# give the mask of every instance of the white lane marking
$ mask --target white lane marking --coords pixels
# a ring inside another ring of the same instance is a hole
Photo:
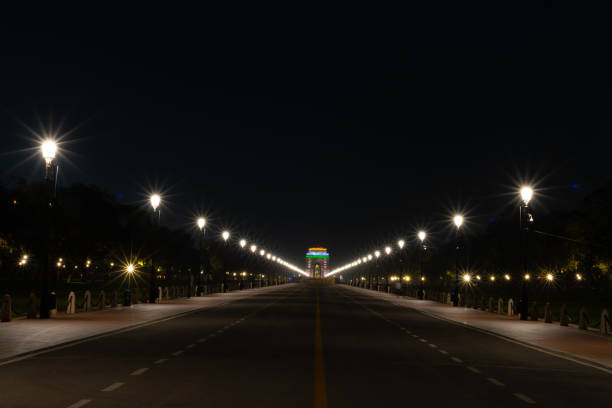
[[[144,367],[146,368],[141,368],[136,370],[129,375],[133,376],[138,376],[144,373],[150,369],[148,368]]]
[[[198,343],[202,343],[207,341],[207,338],[201,338],[197,340]]]
[[[418,338],[419,336],[415,334],[410,335],[414,338]]]
[[[438,346],[434,344],[430,343],[429,346],[429,347],[433,348],[437,348]]]
[[[87,404],[93,400],[90,399],[83,399],[67,407],[68,408],[79,408]]]
[[[197,345],[193,343],[188,345],[187,344],[186,348],[190,348],[189,349],[194,347]]]
[[[427,340],[423,338],[422,338],[418,340],[422,342],[424,343],[427,343]]]
[[[216,333],[212,333],[207,336],[210,338],[217,336],[216,335]]]
[[[440,349],[438,350],[441,354],[448,355],[448,352],[445,350]]]
[[[468,366],[467,369],[477,374],[480,374],[481,372],[480,370],[474,367]]]
[[[487,378],[488,381],[497,386],[505,386],[505,384],[494,378],[488,377],[490,378]]]
[[[412,332],[406,329],[407,330],[405,330],[407,334],[411,334]]]
[[[167,361],[169,360],[167,358],[163,358],[161,359],[160,359],[154,362],[154,364],[161,364],[166,362]]]
[[[125,384],[122,382],[116,382],[101,390],[103,392],[111,392],[121,387],[121,386]]]
[[[517,393],[513,393],[514,396],[519,399],[529,404],[535,404],[536,402],[534,400],[523,394]]]
[[[179,350],[171,354],[174,356],[178,356],[184,353],[184,351],[183,350]]]
[[[460,364],[463,363],[463,360],[460,359],[456,357],[451,357],[451,361],[452,360],[455,362]]]

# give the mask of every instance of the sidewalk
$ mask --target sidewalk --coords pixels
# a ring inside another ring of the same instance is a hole
[[[67,343],[71,343],[93,337],[140,326],[194,311],[200,309],[213,307],[261,293],[281,288],[288,288],[290,284],[237,291],[221,294],[199,297],[173,299],[159,304],[138,304],[127,307],[108,308],[104,310],[66,315],[60,312],[57,317],[50,319],[18,319],[5,323],[0,323],[0,365],[7,364],[16,358]]]
[[[432,301],[419,300],[351,286],[345,286],[356,292],[382,298],[397,305],[411,308],[429,315],[474,328],[543,350],[584,362],[590,362],[603,368],[612,375],[612,336],[604,336],[572,327],[563,327],[559,325],[533,321],[525,321],[503,315],[490,313],[470,308],[451,306]]]

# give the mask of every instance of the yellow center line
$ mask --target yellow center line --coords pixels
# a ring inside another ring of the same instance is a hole
[[[315,321],[314,352],[314,408],[327,408],[326,386],[324,364],[322,339],[320,319],[319,289],[317,286],[316,295],[316,314]]]

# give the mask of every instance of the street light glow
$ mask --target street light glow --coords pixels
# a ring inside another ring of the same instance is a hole
[[[388,256],[391,252],[391,247],[387,246],[386,248],[385,246],[385,251]]]
[[[376,258],[380,257],[380,251],[376,250],[374,254]]]
[[[227,241],[230,235],[230,233],[226,230],[222,232],[222,237],[224,241]]]
[[[453,221],[457,228],[460,228],[462,225],[464,221],[464,217],[461,215],[455,215],[453,219]]]
[[[154,211],[158,208],[161,202],[161,196],[158,194],[153,194],[152,196],[151,194],[150,201],[151,205]]]
[[[421,230],[421,231],[418,232],[418,237],[421,241],[422,243],[425,240],[426,236],[426,232]]]
[[[464,274],[463,276],[463,280],[466,282],[470,282],[471,280],[471,276],[468,274]]]
[[[41,149],[42,155],[46,162],[48,164],[52,162],[56,155],[57,148],[57,144],[54,141],[50,140],[45,140],[41,145]]]
[[[257,249],[257,246],[255,245],[251,245],[250,248],[251,252],[255,253]]]
[[[130,274],[134,272],[135,270],[135,268],[133,264],[128,264],[126,268],[126,272],[130,273]]]
[[[263,256],[265,255],[265,250],[261,249],[263,250],[260,250],[260,255]]]
[[[400,239],[397,244],[398,244],[399,248],[402,249],[403,249],[403,248],[405,245],[405,241],[401,239]]]
[[[525,186],[521,188],[520,192],[521,198],[525,205],[526,205],[531,201],[533,194],[533,190],[530,186]]]
[[[548,281],[552,281],[554,280],[554,276],[550,273],[548,273],[547,275],[546,273],[546,278]]]
[[[529,274],[525,274],[524,277],[525,280],[530,280],[530,275]]]
[[[247,243],[245,239],[241,239],[239,242],[239,245],[243,248],[245,247]]]
[[[197,220],[197,225],[200,230],[202,230],[204,227],[206,223],[206,222],[205,218],[201,217],[200,216]]]

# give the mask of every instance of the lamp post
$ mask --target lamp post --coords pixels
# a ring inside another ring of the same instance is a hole
[[[528,303],[527,282],[529,274],[528,275],[527,256],[527,246],[528,234],[534,221],[533,213],[531,211],[528,205],[533,196],[533,188],[525,186],[520,189],[521,200],[520,211],[519,210],[520,220],[521,242],[521,255],[523,274],[523,278],[521,288],[521,295],[519,305],[520,320],[527,320],[528,310]]]
[[[453,221],[456,227],[456,237],[455,260],[455,283],[453,297],[453,306],[456,307],[459,305],[459,264],[460,242],[460,229],[463,223],[464,219],[463,215],[454,215]]]
[[[426,237],[426,232],[421,230],[417,234],[420,241],[420,249],[419,247],[420,253],[420,282],[418,294],[418,299],[422,300],[424,297],[424,279],[423,281],[424,273],[424,252],[426,248],[424,244],[424,241]]]
[[[153,214],[154,228],[158,230],[161,215],[160,212],[161,196],[156,193],[150,196],[150,203],[153,210]],[[156,283],[156,271],[154,259],[152,256],[151,261],[150,288],[150,292],[149,303],[156,303],[157,296]]]
[[[387,293],[391,292],[390,291],[390,282],[391,272],[391,268],[388,268],[387,271],[386,281]],[[386,254],[386,255],[390,255],[392,251],[391,247],[390,246],[386,246],[384,250]]]
[[[222,288],[222,292],[228,291],[229,293],[229,287],[227,278],[227,274],[224,274],[223,277]],[[227,242],[230,236],[230,235],[229,231],[225,230],[221,232],[221,236],[224,242],[224,244],[227,248]]]
[[[199,272],[197,276],[197,295],[199,296],[203,294],[206,295],[207,281],[207,276],[204,276],[204,290],[202,287],[202,276],[204,273],[204,257],[203,242],[204,228],[206,224],[206,219],[203,217],[199,217],[196,222],[198,227],[200,231],[199,240],[200,266]]]
[[[379,282],[379,275],[378,277],[379,271],[378,273],[379,265],[379,259],[381,254],[380,251],[376,250],[374,253],[375,259],[375,273],[377,281],[377,288],[378,290]],[[370,290],[371,288],[371,281],[370,283]]]
[[[399,248],[399,262],[400,266],[399,271],[399,276],[398,287],[401,295],[402,291],[402,278],[404,271],[404,252],[403,250],[405,246],[405,242],[403,239],[399,239],[401,240],[398,240],[397,244]]]
[[[50,317],[50,310],[55,308],[55,300],[52,296],[50,289],[49,277],[51,273],[50,258],[50,233],[56,189],[57,172],[58,166],[55,159],[57,150],[57,146],[55,142],[51,140],[45,140],[41,145],[41,151],[45,164],[46,199],[45,218],[45,237],[43,247],[43,252],[41,261],[42,271],[40,313],[40,318],[45,319]]]

